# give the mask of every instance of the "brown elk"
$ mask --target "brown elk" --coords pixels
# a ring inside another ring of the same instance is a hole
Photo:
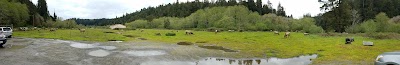
[[[284,38],[289,38],[290,36],[290,32],[286,32],[284,36]]]
[[[278,31],[274,31],[274,34],[279,35],[279,32]]]
[[[80,32],[85,32],[85,29],[80,29],[79,28]]]
[[[220,30],[215,30],[215,34],[217,34],[219,31]]]
[[[309,33],[304,33],[304,35],[309,35]]]
[[[57,30],[56,28],[51,28],[50,31],[53,32]]]
[[[188,30],[186,30],[185,33],[187,35],[194,35],[192,31]]]

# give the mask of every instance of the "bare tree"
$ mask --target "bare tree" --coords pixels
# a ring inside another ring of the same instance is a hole
[[[353,26],[357,24],[361,21],[361,19],[360,15],[357,10],[353,9],[351,11],[352,18],[351,16],[352,26]]]

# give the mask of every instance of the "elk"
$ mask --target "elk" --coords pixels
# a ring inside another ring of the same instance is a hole
[[[290,32],[286,32],[284,36],[284,38],[289,38],[290,34]]]
[[[309,33],[304,33],[304,35],[309,35]]]
[[[80,32],[85,32],[85,29],[80,29],[79,28]]]
[[[279,35],[279,32],[278,31],[274,31],[274,34]]]
[[[215,30],[215,34],[217,34],[219,31],[220,30]]]
[[[189,30],[186,30],[185,33],[187,35],[193,35],[193,32]]]
[[[51,28],[50,31],[53,32],[57,30],[56,28]]]

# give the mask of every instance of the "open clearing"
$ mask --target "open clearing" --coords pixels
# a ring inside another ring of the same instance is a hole
[[[118,40],[126,42],[133,41],[143,41],[144,38],[147,41],[158,42],[162,42],[162,44],[175,44],[179,42],[191,42],[197,45],[204,45],[221,46],[225,48],[240,51],[234,53],[210,54],[211,57],[245,58],[258,58],[271,57],[288,58],[295,57],[303,55],[308,55],[317,54],[319,58],[313,59],[312,64],[331,64],[335,65],[340,64],[354,64],[358,65],[373,64],[376,56],[384,52],[399,51],[400,49],[400,40],[392,39],[377,40],[360,36],[353,35],[349,35],[348,37],[354,37],[356,41],[351,44],[346,45],[344,40],[347,36],[335,36],[327,37],[316,35],[303,36],[303,33],[292,33],[290,38],[284,38],[283,35],[274,35],[273,32],[223,32],[216,34],[213,32],[198,31],[194,31],[194,35],[185,35],[185,30],[164,30],[146,29],[142,32],[139,30],[128,30],[122,31],[103,29],[87,29],[87,31],[83,33],[79,32],[79,30],[58,30],[54,32],[49,32],[48,30],[34,31],[18,31],[14,33],[14,36],[20,37],[37,38],[43,38],[60,39],[67,40],[84,41],[103,42],[107,42],[111,40],[116,41]],[[374,46],[363,46],[362,43],[364,41],[370,41],[374,42]],[[165,34],[171,32],[177,33],[177,36],[165,36]],[[157,36],[156,33],[161,33],[161,36]],[[208,54],[214,52],[203,52]],[[191,57],[196,57],[197,55],[189,56]]]

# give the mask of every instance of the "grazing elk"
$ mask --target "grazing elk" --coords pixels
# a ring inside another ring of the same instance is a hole
[[[279,35],[280,35],[278,31],[274,31],[274,34]]]
[[[186,30],[185,33],[187,35],[194,35],[192,31],[188,30]]]
[[[284,38],[289,38],[290,36],[290,32],[286,32],[284,36]]]
[[[85,29],[80,29],[79,28],[80,32],[85,32]]]
[[[50,31],[53,32],[57,30],[56,28],[51,28]]]
[[[20,30],[23,31],[27,31],[28,29],[28,27],[20,27]]]
[[[305,36],[310,34],[308,33],[304,33]]]

